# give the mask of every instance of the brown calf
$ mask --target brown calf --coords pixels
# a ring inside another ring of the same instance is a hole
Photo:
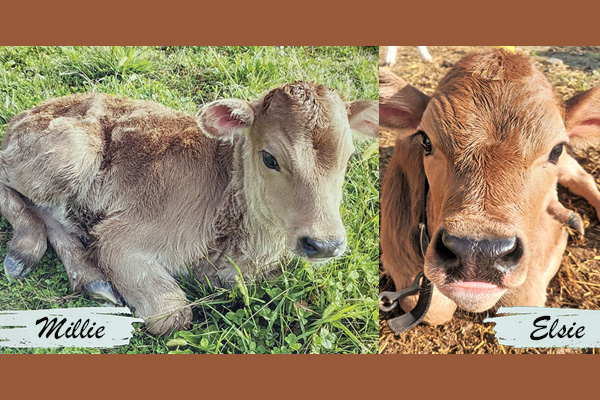
[[[562,104],[557,103],[551,85],[526,57],[498,50],[468,55],[459,61],[442,80],[431,99],[390,72],[380,71],[380,125],[394,130],[398,133],[394,155],[389,165],[382,187],[381,243],[383,266],[393,279],[397,289],[408,287],[418,272],[422,270],[435,286],[431,307],[425,321],[432,324],[444,323],[451,318],[457,306],[468,311],[479,312],[498,306],[544,306],[546,299],[546,287],[559,267],[568,237],[562,228],[567,223],[582,232],[583,226],[579,217],[557,202],[556,180],[592,203],[600,215],[600,196],[593,179],[563,149],[566,144],[575,145],[600,138],[600,89],[593,89]],[[426,201],[427,227],[432,241],[423,260],[419,249],[418,230],[423,204],[422,196],[425,180],[431,186]],[[416,297],[403,299],[400,306],[407,311],[415,307]]]
[[[226,287],[233,286],[240,272],[245,279],[259,279],[277,273],[280,260],[292,252],[311,261],[322,261],[342,255],[347,244],[339,210],[346,164],[353,151],[351,129],[377,135],[377,102],[362,101],[345,104],[337,93],[323,86],[300,82],[276,88],[255,102],[232,99],[217,100],[202,107],[195,118],[166,108],[158,104],[96,94],[85,94],[54,99],[16,116],[7,127],[0,156],[0,210],[15,230],[4,265],[6,274],[21,280],[44,255],[47,237],[67,270],[72,289],[118,303],[121,298],[145,319],[150,333],[162,334],[189,326],[193,314],[175,278],[191,270],[199,281]]]

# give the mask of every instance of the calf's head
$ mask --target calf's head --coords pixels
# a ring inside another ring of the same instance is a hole
[[[567,142],[599,134],[600,108],[595,108],[600,97],[596,90],[567,102],[567,108],[557,102],[550,84],[526,57],[496,50],[465,56],[447,73],[432,96],[428,97],[389,72],[380,72],[380,124],[397,132],[401,140],[411,141],[415,150],[421,151],[424,175],[421,180],[427,179],[430,189],[427,205],[428,228],[432,241],[425,257],[425,273],[443,294],[468,311],[479,312],[493,307],[506,292],[518,287],[525,281],[529,268],[542,268],[536,265],[536,255],[529,251],[532,240],[545,232],[536,232],[535,228],[547,195],[554,189],[558,161]]]
[[[342,197],[342,186],[348,161],[354,151],[351,130],[374,136],[378,133],[378,106],[376,101],[357,101],[345,104],[338,93],[323,86],[302,82],[297,82],[273,90],[256,102],[233,99],[217,100],[202,107],[197,116],[198,124],[207,136],[222,140],[233,141],[236,135],[243,135],[242,155],[244,176],[244,192],[249,210],[262,222],[284,236],[287,246],[297,254],[311,261],[322,261],[341,255],[346,247],[346,237],[340,214],[340,205]]]

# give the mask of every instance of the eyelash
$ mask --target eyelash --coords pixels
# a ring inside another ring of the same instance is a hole
[[[425,156],[431,155],[433,150],[432,146],[431,141],[424,131],[418,131],[417,133],[421,135],[422,139],[421,143],[424,150]]]

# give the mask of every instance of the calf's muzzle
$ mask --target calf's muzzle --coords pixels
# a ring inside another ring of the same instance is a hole
[[[301,251],[305,256],[311,259],[326,259],[339,256],[344,252],[346,239],[344,237],[325,240],[320,240],[306,236],[301,238],[300,237],[298,245]]]
[[[462,236],[454,236],[443,228],[438,234],[435,242],[434,249],[437,257],[446,270],[447,280],[452,281],[487,281],[497,284],[502,284],[502,277],[516,269],[524,253],[522,242],[517,236],[507,237],[498,237],[478,239]]]

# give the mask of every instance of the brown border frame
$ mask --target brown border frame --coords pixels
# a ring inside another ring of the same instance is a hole
[[[590,45],[598,42],[597,23],[599,6],[592,1],[546,2],[542,4],[520,0],[506,0],[494,3],[471,0],[433,1],[388,1],[370,2],[351,0],[304,0],[300,2],[285,2],[274,0],[243,1],[239,0],[209,1],[172,0],[168,2],[133,0],[106,0],[95,2],[86,2],[78,0],[61,0],[47,1],[31,0],[26,2],[6,1],[0,7],[0,44],[25,45],[279,45],[461,45]]]
[[[264,1],[190,2],[176,0],[165,3],[135,0],[88,2],[69,0],[56,0],[41,4],[11,1],[1,5],[0,43],[11,45],[101,45],[226,45],[370,45],[379,44],[410,45],[503,44],[526,45],[579,45],[598,44],[597,22],[598,8],[580,0],[542,5],[510,0],[501,4],[459,0],[437,4],[430,2],[392,2],[322,1],[308,0],[301,2]],[[0,355],[2,396],[75,396],[94,398],[131,395],[148,398],[190,396],[306,398],[320,397],[373,399],[448,396],[497,398],[511,396],[541,398],[571,398],[588,393],[594,395],[597,358],[590,355],[445,356],[433,355],[278,356],[166,356]]]

